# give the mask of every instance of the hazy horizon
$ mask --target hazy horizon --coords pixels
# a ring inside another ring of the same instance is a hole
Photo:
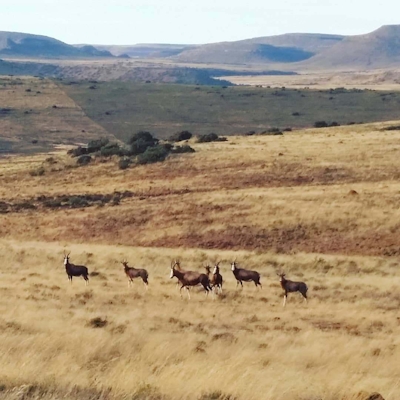
[[[351,2],[343,0],[321,4],[320,0],[283,0],[278,4],[268,5],[260,0],[256,0],[248,4],[232,4],[227,0],[205,0],[200,4],[171,0],[167,4],[158,0],[136,0],[134,4],[126,0],[117,0],[111,4],[103,0],[88,0],[83,3],[76,0],[63,4],[55,4],[50,0],[38,0],[33,4],[28,0],[15,0],[3,7],[0,17],[0,30],[49,36],[70,44],[132,45],[141,43],[178,44],[199,44],[237,40],[290,33],[313,33],[347,35],[355,35],[368,33],[377,29],[381,26],[400,23],[396,16],[396,11],[400,11],[400,5],[393,0],[384,0],[375,4],[367,5],[359,0]]]

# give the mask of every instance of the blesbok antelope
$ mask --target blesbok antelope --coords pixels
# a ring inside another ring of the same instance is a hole
[[[248,282],[253,281],[256,287],[259,286],[262,288],[262,286],[260,282],[260,274],[256,271],[252,271],[240,268],[237,268],[237,264],[234,260],[231,264],[231,268],[234,275],[237,281],[237,287],[240,283],[243,288],[243,281]]]
[[[70,253],[66,254],[64,252],[64,263],[67,275],[70,282],[72,285],[72,279],[74,276],[77,277],[82,276],[85,281],[85,285],[88,285],[89,281],[88,274],[88,269],[86,266],[80,265],[75,265],[70,263],[69,261],[69,257]]]
[[[183,288],[187,289],[187,293],[190,300],[190,293],[189,291],[190,287],[200,284],[202,285],[207,295],[212,289],[210,286],[210,280],[206,274],[192,271],[183,271],[177,268],[175,268],[176,266],[180,267],[179,263],[171,264],[170,278],[176,277],[181,285],[180,290],[180,295]]]
[[[308,289],[307,285],[303,282],[298,282],[287,280],[285,277],[285,273],[277,273],[277,274],[280,278],[280,283],[283,290],[285,291],[284,296],[283,306],[287,305],[286,304],[287,297],[288,293],[293,292],[300,292],[303,297],[306,303],[307,301],[307,293]]]
[[[121,262],[124,268],[124,271],[128,279],[128,287],[129,287],[134,284],[133,283],[133,279],[137,278],[141,278],[147,290],[148,286],[148,274],[147,270],[143,269],[137,269],[133,267],[129,267],[128,262],[125,260]]]
[[[219,293],[222,293],[222,284],[224,280],[223,280],[222,276],[219,272],[219,265],[221,261],[218,261],[214,266],[213,273],[210,280],[211,287],[214,289],[214,288],[218,289]],[[217,290],[214,291],[217,292]]]

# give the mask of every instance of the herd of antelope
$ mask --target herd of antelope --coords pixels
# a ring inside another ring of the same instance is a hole
[[[201,285],[204,289],[207,296],[210,292],[214,294],[222,294],[223,278],[220,273],[219,262],[215,264],[212,273],[209,265],[205,266],[206,273],[202,273],[194,271],[187,271],[182,269],[179,260],[171,261],[170,272],[170,279],[176,277],[180,288],[180,292],[185,289],[190,300],[190,287]],[[283,306],[285,307],[288,293],[299,292],[307,303],[307,296],[308,286],[303,282],[296,282],[286,279],[284,273],[278,273],[281,286],[284,292]],[[243,282],[254,282],[255,286],[262,288],[260,281],[260,274],[256,271],[238,268],[236,260],[231,263],[231,269],[236,280],[238,287],[239,283],[243,288]],[[69,260],[69,254],[64,254],[64,264],[69,281],[72,285],[72,278],[82,276],[85,281],[86,286],[89,282],[89,274],[87,266],[71,264]],[[141,278],[146,288],[148,287],[148,279],[149,275],[146,269],[138,269],[129,266],[127,261],[125,260],[120,263],[124,266],[124,271],[128,279],[128,286],[132,286],[134,278]]]

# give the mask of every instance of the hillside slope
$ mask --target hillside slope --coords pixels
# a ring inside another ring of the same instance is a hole
[[[347,37],[332,47],[316,55],[303,63],[303,65],[319,68],[336,68],[340,67],[369,69],[380,68],[384,68],[396,66],[400,66],[400,25],[386,25],[368,34]]]
[[[224,42],[204,45],[196,48],[183,51],[173,59],[182,62],[196,62],[228,64],[257,63],[290,63],[305,60],[320,52],[329,48],[341,41],[345,37],[337,35],[311,34],[286,34],[274,36],[249,39],[232,42]]]
[[[55,39],[46,36],[12,32],[0,32],[0,57],[22,57],[45,58],[72,58],[95,57],[112,57],[110,52],[103,50],[99,50],[92,46],[85,46],[78,48]]]

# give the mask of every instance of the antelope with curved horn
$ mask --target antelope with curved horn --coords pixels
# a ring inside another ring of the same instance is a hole
[[[184,287],[187,291],[188,296],[190,300],[190,293],[189,291],[190,287],[200,284],[202,285],[207,296],[209,292],[213,290],[210,286],[210,280],[206,274],[192,271],[182,271],[180,268],[180,264],[175,261],[171,266],[170,278],[176,277],[181,284],[180,291],[182,297],[181,291]],[[178,268],[174,267],[178,266]]]
[[[231,264],[231,269],[237,281],[237,287],[240,284],[243,288],[243,281],[248,282],[253,281],[256,287],[259,286],[262,288],[262,286],[260,282],[260,274],[256,271],[252,271],[240,268],[237,268],[236,258]]]
[[[220,273],[219,265],[221,261],[220,261],[216,263],[214,267],[212,276],[210,282],[213,289],[216,288],[216,292],[217,292],[217,288],[220,294],[222,293],[223,278],[221,274]]]
[[[283,305],[285,308],[288,293],[291,292],[299,292],[303,297],[306,303],[307,303],[307,293],[308,289],[307,285],[303,282],[298,282],[287,280],[285,277],[285,273],[277,273],[277,274],[280,278],[280,283],[283,290],[285,291]]]
[[[87,286],[89,282],[89,280],[88,275],[89,275],[87,267],[82,265],[75,265],[70,263],[69,261],[69,257],[70,253],[67,254],[66,255],[64,251],[64,264],[68,278],[71,284],[72,284],[72,279],[74,276],[77,277],[82,276],[85,281],[85,285]]]
[[[128,287],[129,287],[134,284],[133,283],[133,279],[137,278],[141,278],[146,288],[147,291],[148,287],[148,274],[147,270],[143,269],[137,269],[133,267],[129,267],[127,260],[125,260],[121,262],[124,267],[124,271],[128,279]]]

